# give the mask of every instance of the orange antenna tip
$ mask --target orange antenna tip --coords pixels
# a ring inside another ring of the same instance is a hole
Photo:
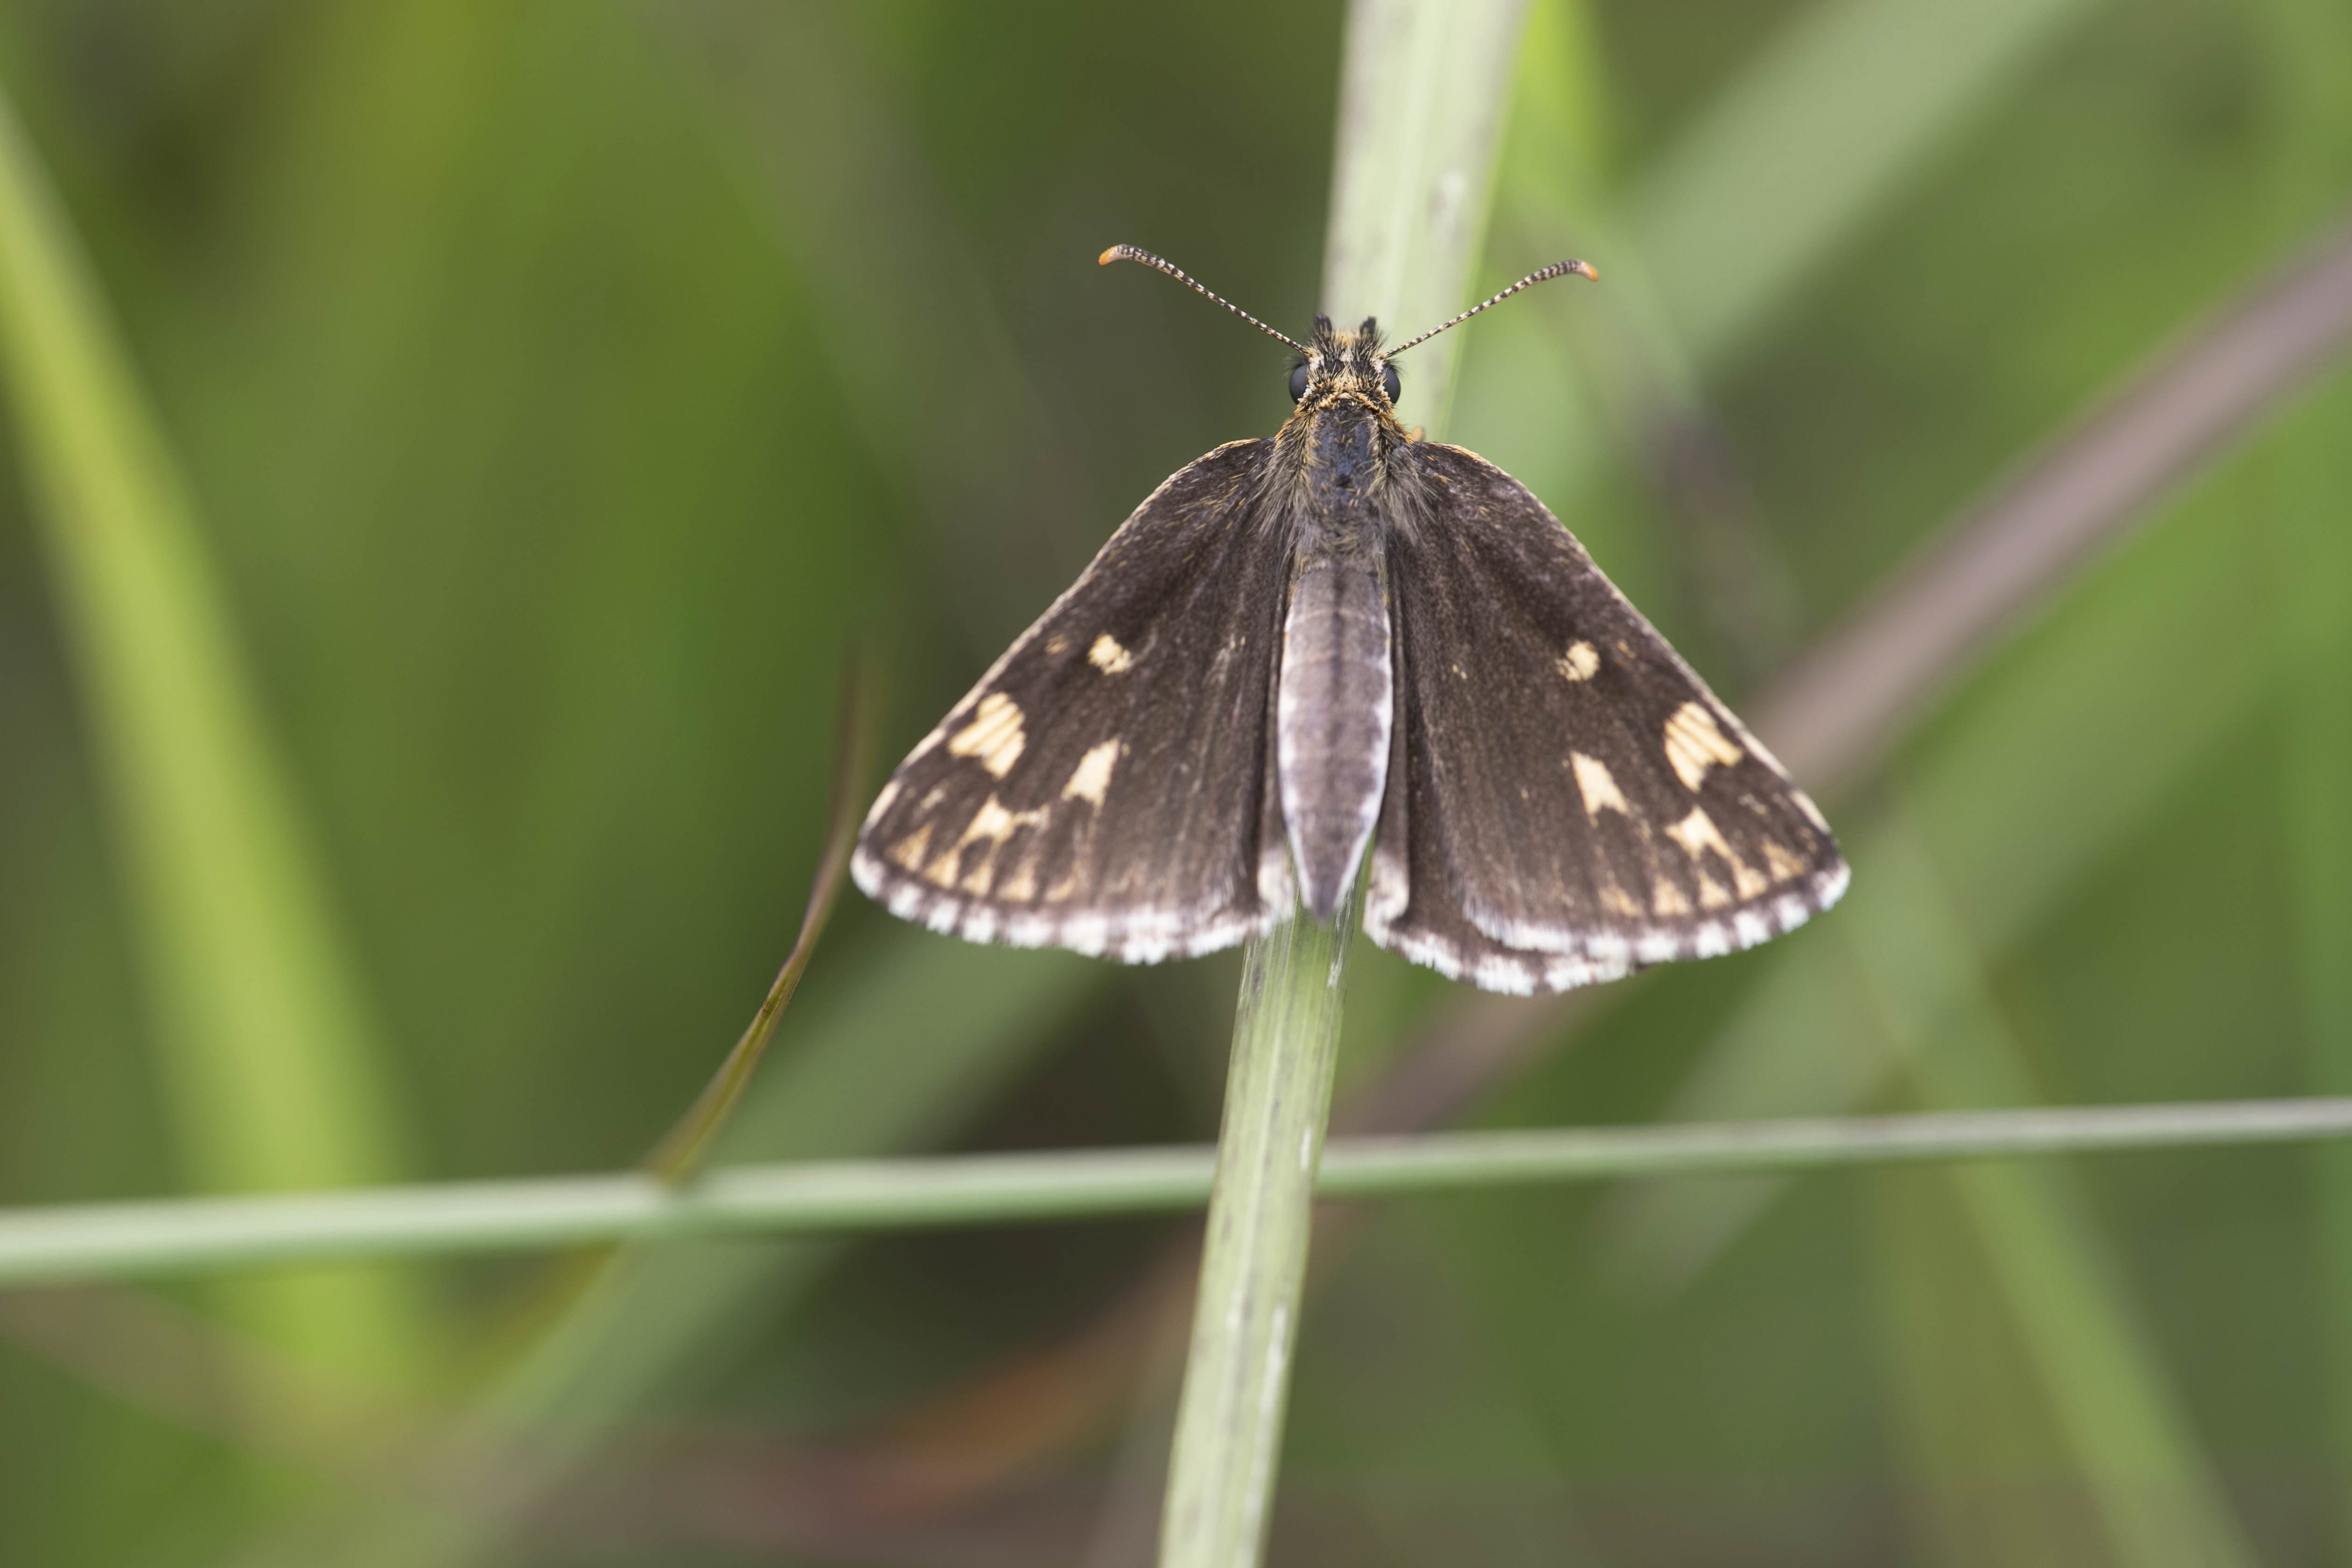
[[[1098,265],[1107,265],[1115,260],[1132,260],[1158,270],[1192,289],[1303,355],[1309,353],[1306,346],[1268,326],[1206,288],[1159,256],[1129,244],[1118,244],[1107,248],[1098,258]]]
[[[1391,358],[1465,321],[1533,285],[1561,276],[1575,275],[1598,282],[1598,272],[1591,265],[1580,259],[1567,259],[1530,274],[1485,301],[1396,347],[1385,351],[1386,356]]]

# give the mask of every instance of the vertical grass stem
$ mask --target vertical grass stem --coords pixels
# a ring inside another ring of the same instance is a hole
[[[1308,1250],[1313,1189],[1328,1122],[1335,1071],[1345,964],[1360,913],[1360,881],[1328,927],[1302,915],[1250,946],[1245,956],[1188,1369],[1180,1403],[1161,1535],[1162,1565],[1247,1564],[1258,1561],[1265,1533]]]
[[[1297,917],[1247,949],[1201,1278],[1161,1522],[1160,1568],[1255,1568],[1265,1549],[1309,1238],[1313,1185],[1329,1112],[1346,956],[1360,918],[1361,879],[1328,927]],[[1352,0],[1348,24],[1321,303],[1336,321],[1376,315],[1393,336],[1432,326],[1466,303],[1486,226],[1496,163],[1526,10],[1525,0]],[[1451,333],[1416,361],[1412,413],[1436,433],[1448,410],[1456,345]]]
[[[405,1142],[383,1047],[320,860],[241,648],[229,603],[177,462],[71,222],[4,91],[0,93],[0,377],[63,631],[74,657],[126,888],[126,910],[154,1013],[163,1086],[194,1184],[222,1190],[297,1189],[382,1182],[398,1173]],[[241,1283],[233,1291],[239,1317],[276,1342],[357,1376],[394,1386],[413,1376],[430,1352],[430,1325],[413,1280],[394,1274],[331,1271]]]

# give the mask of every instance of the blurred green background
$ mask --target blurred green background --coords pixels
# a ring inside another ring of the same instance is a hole
[[[694,1096],[789,948],[821,846],[842,651],[861,634],[888,656],[885,761],[917,738],[1168,471],[1285,414],[1283,353],[1160,278],[1093,263],[1113,240],[1150,246],[1286,331],[1315,307],[1344,6],[216,0],[20,0],[0,12],[0,85],[54,206],[0,221],[85,255],[97,353],[128,366],[120,398],[35,352],[73,304],[12,272],[11,420],[0,431],[0,1204],[626,1167]],[[2352,14],[2337,0],[1535,0],[1478,279],[1496,285],[1573,249],[1608,281],[1545,290],[1465,328],[1453,409],[1402,407],[1526,479],[1732,701],[1752,695],[1970,501],[2134,368],[2321,234],[2352,195]],[[2352,1563],[2352,1163],[2270,1149],[1436,1199],[1382,1205],[1336,1235],[1304,1334],[1273,1562],[1484,1564]],[[568,1313],[579,1265],[534,1259],[0,1296],[0,1562],[48,1564],[492,1562],[1129,1564],[1150,1537],[1167,1398],[1145,1329],[1183,1225],[1141,1221],[645,1251]],[[1858,868],[1849,904],[1786,942],[1635,981],[1557,1023],[1475,1109],[1491,1125],[2352,1091],[2352,383],[2294,396],[1969,668],[1871,775],[1827,799]],[[849,893],[730,1146],[742,1158],[1209,1138],[1238,966],[1227,957],[1147,972],[952,945],[895,923]],[[1349,997],[1342,1095],[1464,1026],[1463,993],[1366,949]],[[450,1423],[486,1406],[529,1423],[533,1479],[461,1462]],[[121,552],[76,554],[75,518],[127,520]]]

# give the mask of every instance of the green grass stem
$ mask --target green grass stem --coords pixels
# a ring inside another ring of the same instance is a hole
[[[1360,911],[1360,881],[1329,925],[1297,917],[1247,949],[1237,1014],[1189,1356],[1179,1405],[1161,1531],[1162,1565],[1247,1564],[1262,1553],[1303,1294],[1314,1196],[1335,1077],[1345,967]]]
[[[773,1237],[1089,1219],[1198,1208],[1208,1199],[1219,1153],[1206,1145],[893,1159],[804,1160],[717,1167],[683,1190],[646,1173],[420,1185],[370,1190],[77,1205],[0,1212],[0,1287],[270,1267],[330,1259],[506,1251],[714,1237]],[[1521,1185],[2147,1150],[2340,1142],[2352,1137],[2352,1097],[2190,1104],[2047,1108],[1630,1127],[1485,1131],[1334,1140],[1320,1151],[1317,1196],[1363,1199]]]

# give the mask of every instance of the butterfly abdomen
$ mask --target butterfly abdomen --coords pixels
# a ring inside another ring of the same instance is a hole
[[[1389,612],[1379,554],[1341,546],[1312,531],[1300,541],[1284,630],[1276,720],[1280,800],[1304,901],[1318,919],[1328,920],[1351,879],[1376,824],[1389,765],[1393,702]]]

